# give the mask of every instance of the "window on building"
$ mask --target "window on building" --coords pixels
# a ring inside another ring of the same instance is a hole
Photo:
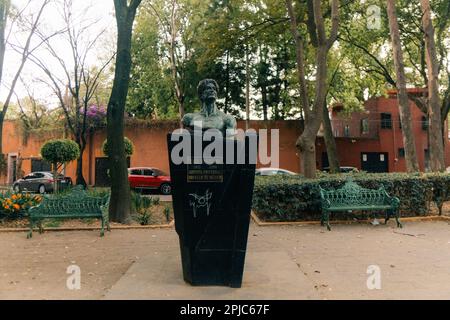
[[[398,157],[400,158],[404,158],[405,156],[405,149],[403,148],[399,148],[398,151]]]
[[[399,114],[399,128],[402,129],[402,124],[401,117]]]
[[[345,137],[349,137],[350,135],[350,129],[349,125],[345,125],[344,130],[344,135]]]
[[[428,118],[426,116],[422,116],[421,122],[422,128],[422,130],[427,131],[428,129],[429,124],[428,122]]]
[[[384,129],[392,129],[392,115],[389,113],[381,113],[381,128]]]
[[[366,118],[362,119],[361,120],[361,134],[368,134],[369,132],[369,120]]]

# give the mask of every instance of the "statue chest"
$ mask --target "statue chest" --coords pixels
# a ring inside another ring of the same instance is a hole
[[[191,121],[190,125],[193,127],[197,127],[193,124],[195,124],[195,122],[202,122],[202,127],[203,129],[212,128],[216,129],[223,130],[225,126],[224,119],[219,115],[214,115],[207,117],[206,117],[202,115],[195,115],[191,120]]]

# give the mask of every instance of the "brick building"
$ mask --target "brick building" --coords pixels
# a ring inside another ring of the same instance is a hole
[[[365,111],[345,114],[341,106],[334,107],[331,114],[333,133],[336,139],[339,160],[341,166],[350,166],[370,172],[399,172],[406,171],[406,165],[401,124],[397,99],[395,91],[390,91],[388,97],[373,98],[365,102]],[[426,117],[414,103],[410,101],[410,107],[413,125],[413,130],[420,170],[425,172],[428,168],[428,122]],[[323,139],[319,137],[317,141],[317,159],[319,168],[328,167],[328,160]],[[446,167],[450,166],[450,148],[448,134],[445,138],[445,153]],[[409,93],[422,94],[420,89],[412,89]]]

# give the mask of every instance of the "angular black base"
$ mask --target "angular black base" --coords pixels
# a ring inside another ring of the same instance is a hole
[[[174,164],[171,159],[170,164],[173,204],[176,230],[179,236],[184,280],[192,285],[199,286],[211,285],[226,286],[237,288],[241,287],[245,259],[255,172],[255,164],[248,164],[249,145],[247,136],[246,141],[232,141],[223,139],[224,148],[223,163],[226,158],[226,143],[233,143],[235,150],[235,154],[247,154],[245,164],[189,164]],[[177,141],[171,141],[172,134],[168,134],[169,157]],[[203,149],[211,142],[203,142]]]

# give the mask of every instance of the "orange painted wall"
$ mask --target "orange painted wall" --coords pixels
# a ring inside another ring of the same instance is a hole
[[[166,138],[168,133],[176,129],[176,123],[172,122],[164,126],[155,127],[139,126],[135,127],[127,126],[124,133],[134,144],[135,150],[131,160],[131,166],[150,166],[159,168],[167,172],[169,171],[169,164]],[[64,138],[63,132],[50,132],[43,134],[31,134],[26,142],[23,138],[24,133],[18,122],[6,121],[4,128],[4,152],[8,154],[18,154],[22,159],[22,169],[25,175],[31,172],[31,158],[40,158],[40,149],[44,142],[53,138]],[[280,167],[297,172],[299,171],[299,161],[295,149],[295,141],[300,134],[299,121],[250,121],[250,127],[256,130],[267,129],[269,142],[270,143],[271,129],[279,129],[279,140],[280,154],[279,159]],[[102,130],[94,133],[88,140],[88,144],[83,155],[83,174],[88,184],[95,184],[95,162],[97,157],[104,157],[101,147],[106,137],[106,131]],[[75,181],[76,173],[76,162],[67,164],[65,174],[69,176]],[[245,129],[245,121],[238,121],[238,128]],[[6,175],[0,182],[4,184],[8,183]]]

